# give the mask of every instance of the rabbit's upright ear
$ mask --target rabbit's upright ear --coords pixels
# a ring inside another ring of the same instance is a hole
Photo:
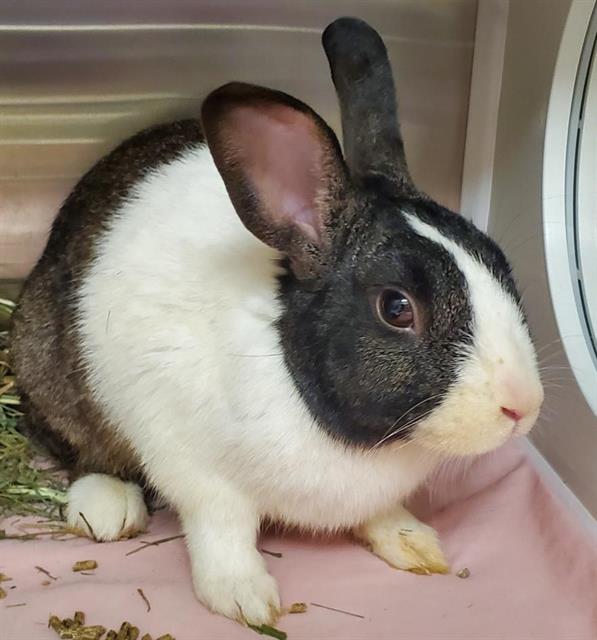
[[[358,181],[372,176],[385,178],[393,183],[398,192],[405,195],[421,195],[413,184],[407,165],[403,142],[398,121],[397,106],[392,71],[386,48],[379,34],[365,22],[356,18],[344,17],[333,21],[324,31],[322,41],[329,63],[332,77],[341,107],[344,149],[346,160],[352,176]]]
[[[342,196],[347,184],[347,172],[336,137],[322,119],[306,105],[283,93],[243,83],[230,83],[211,93],[202,104],[202,120],[205,136],[216,165],[223,179],[232,202],[242,222],[259,239],[289,256],[293,269],[298,277],[313,277],[320,268],[325,250],[331,239],[334,205]]]

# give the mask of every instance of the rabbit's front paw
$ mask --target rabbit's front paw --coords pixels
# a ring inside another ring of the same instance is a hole
[[[233,573],[219,572],[197,575],[194,582],[198,598],[210,609],[215,612],[243,623],[257,626],[275,623],[280,614],[280,601],[275,580],[263,569],[255,566],[253,571]]]
[[[414,573],[428,575],[435,573],[444,574],[449,572],[449,567],[441,550],[437,534],[434,529],[420,522],[402,507],[398,507],[394,512],[374,519],[364,525],[355,532],[357,536],[370,547],[373,553],[384,560],[393,567]]]
[[[103,474],[89,474],[78,479],[69,487],[66,515],[69,526],[87,536],[99,541],[109,541],[132,537],[145,529],[148,521],[148,514],[141,488],[136,484],[123,481],[115,477]]]

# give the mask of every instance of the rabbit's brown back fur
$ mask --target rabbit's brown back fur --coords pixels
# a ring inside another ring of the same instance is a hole
[[[126,141],[99,162],[84,176],[64,203],[54,223],[46,249],[25,284],[13,317],[11,334],[12,358],[27,417],[26,430],[69,469],[73,479],[89,471],[112,474],[125,479],[142,480],[138,460],[129,445],[118,438],[116,429],[107,423],[85,378],[76,321],[76,296],[83,277],[94,258],[95,243],[108,228],[110,220],[132,188],[146,174],[164,162],[169,162],[190,146],[200,144],[203,139],[198,120],[184,120],[147,129]]]

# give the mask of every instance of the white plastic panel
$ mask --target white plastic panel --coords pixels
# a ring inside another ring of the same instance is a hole
[[[593,411],[597,416],[597,355],[594,348],[587,304],[597,288],[597,268],[591,269],[596,263],[597,245],[595,195],[597,174],[594,163],[597,140],[594,133],[597,128],[597,102],[589,104],[587,98],[597,95],[597,89],[588,82],[591,76],[595,77],[595,64],[591,68],[590,60],[596,34],[589,28],[594,2],[574,2],[562,37],[561,45],[554,74],[545,133],[543,194],[543,216],[546,260],[553,307],[563,344],[574,375]],[[587,298],[585,288],[587,284],[591,295]],[[597,298],[593,298],[593,304],[597,304]]]
[[[593,47],[587,82],[584,88],[585,96],[579,136],[580,141],[576,167],[576,246],[578,256],[579,278],[582,284],[584,308],[590,334],[591,345],[594,352],[594,361],[597,369],[596,339],[597,335],[597,49]],[[592,406],[597,415],[597,400]],[[597,377],[594,385],[596,397],[597,395]]]

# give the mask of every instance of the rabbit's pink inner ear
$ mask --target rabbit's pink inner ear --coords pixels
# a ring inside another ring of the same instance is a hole
[[[254,211],[249,215],[258,215],[262,218],[256,226],[270,227],[270,234],[286,229],[300,233],[308,242],[318,245],[322,242],[323,226],[320,192],[325,184],[324,167],[325,141],[322,133],[314,121],[306,114],[285,105],[262,105],[238,106],[227,118],[228,138],[237,168],[243,174],[245,183],[258,203],[258,211]]]

